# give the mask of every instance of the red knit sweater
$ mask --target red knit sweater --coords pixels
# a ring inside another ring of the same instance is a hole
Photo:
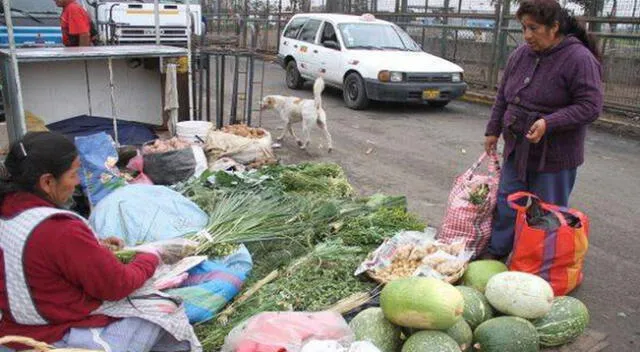
[[[121,264],[111,252],[100,245],[90,230],[81,220],[64,216],[56,216],[45,221],[35,229],[26,244],[24,258],[26,279],[39,314],[51,324],[44,326],[28,326],[17,324],[10,314],[5,285],[5,270],[15,270],[19,268],[5,268],[3,254],[0,249],[0,309],[2,313],[0,324],[0,336],[11,335],[25,336],[49,343],[59,341],[70,328],[104,327],[113,320],[105,316],[89,315],[105,301],[113,301],[123,299],[144,284],[153,274],[159,262],[158,258],[151,254],[140,254],[128,265]],[[35,207],[45,206],[52,207],[50,203],[32,194],[24,193],[14,193],[6,196],[0,207],[0,216],[6,219],[14,217],[23,211]]]

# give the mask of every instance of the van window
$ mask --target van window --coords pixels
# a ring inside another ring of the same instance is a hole
[[[299,40],[307,42],[313,43],[315,42],[316,34],[322,22],[321,20],[311,19],[305,24],[305,25],[301,31]]]
[[[291,21],[287,27],[284,32],[284,37],[292,39],[296,39],[301,29],[307,21],[309,19],[305,18],[296,18]]]

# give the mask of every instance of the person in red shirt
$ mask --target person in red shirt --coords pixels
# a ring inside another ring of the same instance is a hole
[[[51,132],[31,132],[12,145],[4,163],[8,173],[0,183],[0,336],[13,335],[28,337],[51,344],[69,341],[68,334],[102,328],[134,318],[117,319],[94,313],[106,301],[118,301],[128,297],[152,277],[161,260],[170,261],[162,249],[140,250],[129,264],[122,264],[108,248],[107,244],[122,245],[115,238],[101,243],[82,217],[61,209],[69,202],[79,181],[80,160],[75,145],[63,135]],[[149,349],[163,336],[160,328],[146,321],[136,321],[135,325],[150,331]],[[126,351],[145,351],[145,348],[133,348]],[[17,350],[24,346],[12,346]],[[71,346],[79,348],[88,348],[84,346]]]
[[[60,20],[63,39],[63,44],[68,47],[87,46],[93,46],[92,22],[90,16],[84,8],[74,0],[55,0],[56,6],[63,8],[63,11]]]

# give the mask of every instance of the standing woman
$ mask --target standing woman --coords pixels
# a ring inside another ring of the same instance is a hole
[[[485,134],[485,148],[488,153],[494,153],[500,136],[504,139],[504,164],[498,194],[498,203],[489,248],[483,258],[504,258],[512,251],[514,237],[515,211],[508,206],[507,198],[510,194],[520,191],[527,191],[535,194],[547,202],[566,207],[576,178],[577,168],[584,163],[584,144],[587,126],[597,119],[602,109],[603,97],[601,74],[600,55],[595,41],[567,10],[562,8],[556,0],[523,0],[515,16],[521,23],[526,43],[516,49],[509,58]]]

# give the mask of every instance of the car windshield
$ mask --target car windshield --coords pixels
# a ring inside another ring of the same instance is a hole
[[[29,14],[59,14],[62,10],[58,8],[53,0],[12,0],[11,3],[11,7],[19,16],[21,12],[25,12]],[[0,4],[4,3],[0,0]]]
[[[347,49],[389,50],[418,51],[421,50],[416,43],[411,39],[409,35],[394,25],[382,23],[343,23],[338,26]]]

